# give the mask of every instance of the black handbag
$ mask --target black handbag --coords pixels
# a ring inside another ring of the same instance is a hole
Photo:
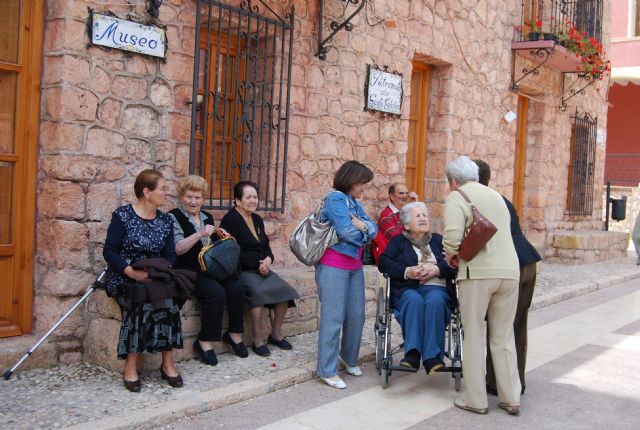
[[[236,241],[232,236],[220,237],[208,245],[203,247],[198,256],[198,261],[202,271],[207,273],[219,282],[223,281],[237,271],[240,252],[240,248]]]
[[[376,265],[376,263],[374,259],[373,252],[369,243],[366,243],[363,248],[362,257],[362,264],[365,265]]]

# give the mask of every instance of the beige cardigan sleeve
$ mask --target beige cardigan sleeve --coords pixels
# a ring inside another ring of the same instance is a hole
[[[443,237],[443,246],[446,252],[450,254],[458,254],[460,244],[462,240],[464,233],[466,227],[472,223],[472,212],[470,206],[458,192],[450,192],[445,200],[444,213],[444,221],[445,225]]]

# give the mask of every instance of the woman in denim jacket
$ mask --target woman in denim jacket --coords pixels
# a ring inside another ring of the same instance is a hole
[[[346,385],[338,375],[338,361],[345,366],[347,372],[354,376],[361,376],[362,372],[357,364],[365,316],[364,276],[361,259],[363,248],[377,233],[377,225],[367,214],[362,204],[356,200],[362,198],[366,184],[373,179],[373,172],[361,163],[352,160],[344,163],[336,173],[333,184],[335,190],[325,197],[321,217],[322,221],[330,220],[336,230],[339,242],[328,249],[315,267],[316,271],[315,277],[321,306],[318,344],[317,373],[320,378],[331,387],[344,389]],[[340,343],[340,333],[342,329],[342,338]]]

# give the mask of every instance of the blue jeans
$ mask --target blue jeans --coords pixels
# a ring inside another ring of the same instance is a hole
[[[339,355],[350,366],[357,366],[365,315],[364,273],[362,268],[355,270],[345,270],[332,267],[322,264],[317,264],[315,276],[320,304],[320,317],[318,341],[317,366],[317,373],[319,377],[331,377],[337,375],[338,371],[337,363]],[[342,338],[340,343],[340,333],[342,329]]]
[[[414,289],[408,289],[402,294],[395,304],[395,316],[402,328],[404,340],[404,349],[405,353],[414,349],[420,352],[423,361],[433,358],[444,360],[445,334],[446,328],[451,318],[450,303],[450,297],[445,287],[424,285]]]

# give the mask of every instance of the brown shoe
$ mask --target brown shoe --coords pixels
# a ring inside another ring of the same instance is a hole
[[[476,408],[466,405],[465,401],[461,399],[455,399],[454,402],[454,406],[461,409],[479,414],[488,414],[488,407],[486,408]]]
[[[171,376],[167,375],[161,367],[160,370],[161,378],[164,380],[168,381],[168,382],[171,387],[178,388],[183,386],[183,381],[180,374],[176,376]]]
[[[141,391],[141,384],[140,379],[138,379],[134,381],[128,381],[123,377],[123,382],[126,389],[131,392],[137,393]]]
[[[509,413],[510,415],[517,416],[520,414],[520,404],[516,403],[510,403],[500,402],[499,401],[498,406]]]

